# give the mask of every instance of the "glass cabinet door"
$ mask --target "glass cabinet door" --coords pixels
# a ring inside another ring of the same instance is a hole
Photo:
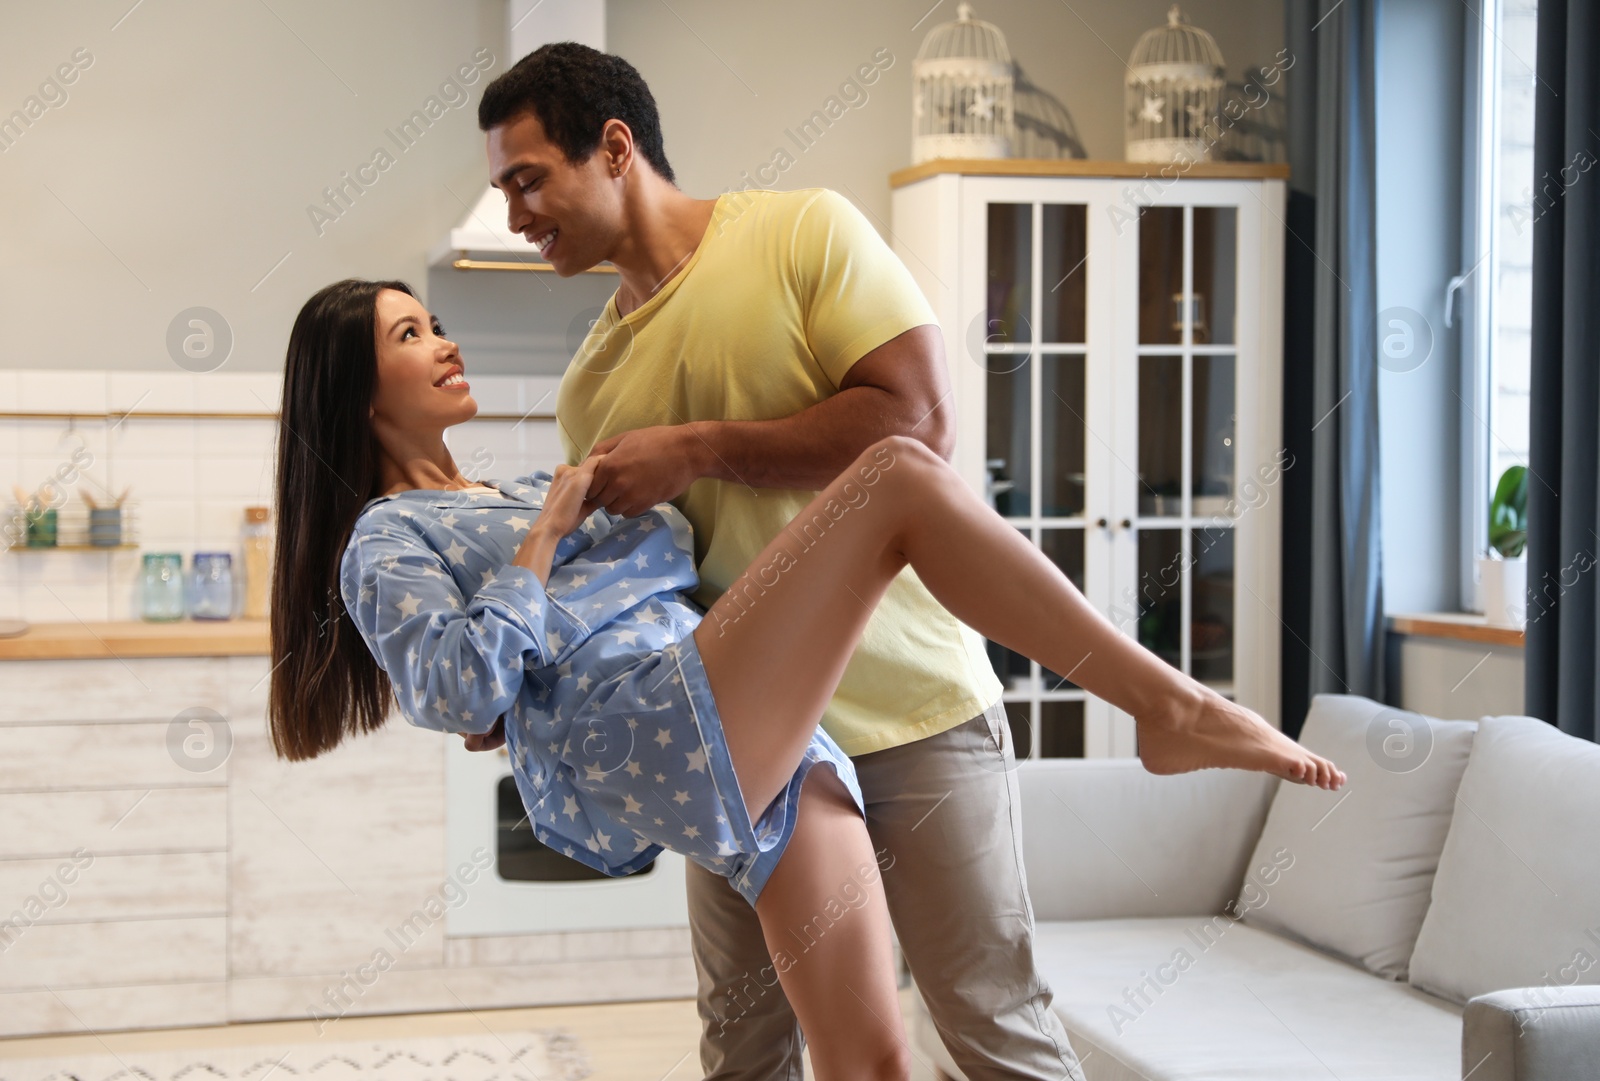
[[[1238,208],[1228,206],[1161,206],[1143,208],[1138,221],[1138,320],[1135,424],[1137,436],[1134,598],[1139,642],[1167,661],[1231,698],[1235,672],[1234,520],[1228,517],[1236,485]]]
[[[1085,579],[1085,514],[1089,492],[1086,449],[1088,405],[1087,332],[1089,263],[1087,206],[1083,203],[999,201],[985,204],[985,333],[982,345],[985,391],[985,489],[991,506],[1059,566],[1081,590]],[[1018,757],[1081,757],[1085,752],[1085,692],[1070,681],[1070,672],[1057,673],[992,641],[988,645],[990,659],[1005,688],[1004,699]]]

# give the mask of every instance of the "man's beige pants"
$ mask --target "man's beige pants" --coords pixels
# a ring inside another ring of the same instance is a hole
[[[1081,1081],[1082,1073],[1061,1022],[1050,1007],[1052,993],[1034,968],[1033,919],[1023,864],[1019,797],[1009,727],[1000,701],[951,730],[904,745],[853,757],[866,803],[868,828],[878,860],[892,921],[909,968],[953,1059],[972,1081],[1019,1078]],[[803,1037],[771,964],[755,911],[723,878],[688,861],[688,903],[702,1025],[701,1060],[707,1081],[801,1081]]]

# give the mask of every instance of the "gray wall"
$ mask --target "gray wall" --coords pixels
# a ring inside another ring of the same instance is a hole
[[[386,136],[481,48],[495,57],[486,77],[507,67],[501,6],[491,0],[222,3],[182,0],[97,0],[78,4],[7,3],[0,43],[0,116],[20,107],[81,47],[93,62],[0,158],[0,313],[8,330],[0,366],[176,371],[165,340],[177,313],[201,305],[222,314],[235,337],[227,370],[277,370],[294,314],[310,292],[342,276],[401,276],[422,287],[479,371],[559,372],[570,325],[607,296],[616,279],[512,275],[491,285],[457,271],[424,272],[425,255],[485,185],[482,139],[472,114],[485,79],[469,87],[471,101],[447,111],[414,147],[401,153]],[[685,192],[705,198],[737,186],[785,144],[796,159],[772,187],[827,185],[852,196],[887,233],[890,171],[910,163],[910,63],[929,28],[954,17],[953,2],[813,3],[614,0],[608,5],[608,47],[636,64],[648,79],[663,111],[668,153]],[[1065,106],[1087,157],[1120,158],[1123,63],[1140,32],[1164,22],[1167,0],[1057,2],[980,0],[975,13],[1000,25],[1026,75]],[[1279,0],[1200,0],[1184,7],[1189,19],[1215,33],[1232,74],[1271,63],[1284,38]],[[893,59],[863,101],[803,152],[786,137],[881,48]],[[320,236],[307,214],[323,192],[387,145],[396,159]]]
[[[911,64],[923,39],[934,25],[955,18],[955,3],[924,0],[878,0],[872,3],[822,2],[800,6],[768,0],[731,5],[715,0],[677,0],[669,7],[656,0],[609,0],[607,28],[608,49],[631,60],[649,82],[662,113],[667,153],[683,190],[704,198],[735,187],[832,187],[851,196],[885,232],[889,215],[888,174],[911,161]],[[1026,77],[1064,105],[1087,158],[1122,159],[1125,61],[1141,32],[1165,23],[1168,0],[1105,0],[1069,4],[1042,0],[976,0],[973,15],[999,25]],[[1201,0],[1183,5],[1185,18],[1215,35],[1232,79],[1248,68],[1269,67],[1285,40],[1281,0]],[[787,136],[881,48],[893,58],[863,102],[846,113],[809,149],[802,150]],[[754,171],[773,161],[780,146],[797,160],[771,185],[758,182]]]
[[[404,277],[423,285],[425,253],[461,215],[484,188],[483,147],[473,111],[486,79],[505,69],[504,20],[500,3],[414,0],[331,4],[300,0],[230,3],[178,0],[98,0],[68,4],[6,2],[0,39],[0,118],[21,107],[81,47],[92,60],[68,87],[66,101],[46,111],[0,155],[0,311],[6,330],[0,366],[176,370],[166,346],[168,324],[183,309],[201,305],[222,313],[235,335],[228,370],[277,370],[295,312],[315,289],[343,276]],[[403,151],[386,136],[482,49],[495,61],[455,100],[411,148]],[[318,233],[306,209],[386,145],[395,159],[338,219]]]

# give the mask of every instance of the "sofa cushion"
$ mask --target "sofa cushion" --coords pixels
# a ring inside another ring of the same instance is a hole
[[[1035,955],[1089,1081],[1214,1081],[1218,1078],[1270,1081],[1382,1078],[1386,1081],[1458,1081],[1460,1075],[1461,1009],[1401,984],[1378,980],[1360,969],[1299,944],[1223,916],[1048,922],[1037,926]],[[918,1046],[939,1060],[925,1035],[932,1027],[918,1025]]]
[[[1307,748],[1332,759],[1347,774],[1347,784],[1338,792],[1280,782],[1238,895],[1237,908],[1248,925],[1285,934],[1348,960],[1388,979],[1403,979],[1430,900],[1433,877],[1450,826],[1456,792],[1468,759],[1477,722],[1442,720],[1402,711],[1356,695],[1316,694],[1299,740]]]
[[[1458,1002],[1499,989],[1529,988],[1530,1001],[1536,1001],[1543,987],[1600,982],[1600,746],[1562,733],[1544,721],[1523,717],[1490,717],[1482,721],[1458,794],[1458,806],[1434,879],[1432,900],[1411,960],[1412,983]]]
[[[1262,773],[1237,770],[1205,770],[1173,776],[1152,775],[1137,758],[1042,759],[1019,763],[1016,773],[1020,795],[1027,880],[1036,920],[1168,916],[1217,911],[1235,897],[1235,890],[1266,815],[1277,779]]]

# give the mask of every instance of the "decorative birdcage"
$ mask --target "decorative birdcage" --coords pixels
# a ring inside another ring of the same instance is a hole
[[[1184,22],[1177,4],[1169,8],[1167,25],[1143,33],[1132,51],[1125,80],[1126,121],[1125,152],[1127,160],[1143,162],[1208,161],[1222,126],[1219,110],[1224,80],[1224,59],[1211,34]]]
[[[1002,158],[1010,156],[1014,132],[1012,59],[1002,32],[994,24],[973,18],[970,3],[959,3],[956,21],[939,24],[928,33],[913,64],[913,164],[937,158]]]
[[[1012,154],[1022,158],[1049,159],[1083,157],[1084,153],[1073,121],[1064,104],[1047,91],[1031,83],[1019,67],[1015,73],[1013,96],[1014,108],[1014,136],[1012,142]]]

